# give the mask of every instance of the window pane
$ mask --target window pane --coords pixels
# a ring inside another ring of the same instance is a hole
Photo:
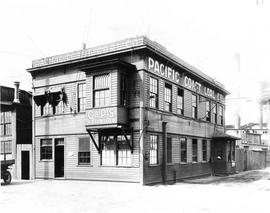
[[[150,81],[149,96],[149,106],[153,108],[158,108],[158,83],[157,79],[150,77]]]
[[[149,159],[150,157],[149,161],[150,159],[150,165],[154,165],[158,164],[158,145],[157,136],[155,135],[150,135],[150,151],[149,155],[150,153]]]
[[[197,139],[192,139],[192,160],[193,162],[197,162],[198,158],[197,160],[197,148],[198,150],[197,145]]]
[[[172,139],[171,138],[167,138],[167,163],[172,163]]]
[[[207,161],[207,141],[206,140],[202,140],[202,159],[203,161]]]
[[[185,138],[181,138],[180,140],[181,146],[180,144],[181,152],[181,160],[179,161],[183,162],[187,162],[187,143]]]
[[[165,84],[165,89],[164,93],[165,91],[164,102],[165,100],[164,105],[164,110],[167,111],[171,111],[172,109],[171,105],[172,101],[171,102],[172,90],[172,86],[168,84]]]

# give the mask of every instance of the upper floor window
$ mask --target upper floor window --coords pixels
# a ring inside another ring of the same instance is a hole
[[[220,124],[223,125],[224,123],[224,119],[223,110],[223,106],[219,106],[219,112],[220,120]]]
[[[211,120],[211,116],[210,105],[210,101],[206,101],[206,121],[210,122]]]
[[[184,106],[183,95],[184,91],[182,89],[178,88],[177,95],[177,114],[179,114],[183,115],[184,111],[183,104]]]
[[[192,94],[192,118],[197,118],[197,96]]]
[[[101,107],[110,105],[110,75],[108,74],[104,74],[106,75],[102,75],[94,76],[94,95],[93,93],[94,101],[93,106],[96,107]]]
[[[165,83],[164,99],[165,103],[164,101],[164,110],[167,111],[171,112],[172,110],[172,86],[169,84]]]
[[[127,80],[126,76],[122,75],[121,77],[120,84],[120,105],[125,106],[127,105]]]
[[[3,111],[5,112],[1,112],[1,136],[11,135],[12,134],[11,131],[11,111]]]
[[[79,83],[78,86],[78,101],[77,99],[78,103],[78,112],[82,112],[85,111],[86,101],[86,84],[84,83]]]
[[[150,82],[149,97],[150,101],[149,99],[149,106],[153,108],[158,108],[158,80],[154,78],[150,77]]]
[[[217,105],[215,102],[213,105],[213,113],[214,123],[217,123]]]

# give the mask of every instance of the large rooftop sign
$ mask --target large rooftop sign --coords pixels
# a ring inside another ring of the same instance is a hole
[[[224,99],[224,97],[220,94],[213,90],[203,85],[199,82],[195,80],[191,77],[184,73],[177,70],[177,69],[167,65],[159,61],[152,58],[153,57],[148,57],[147,62],[147,69],[153,73],[168,80],[187,88],[193,91],[201,94],[210,98],[220,100]]]

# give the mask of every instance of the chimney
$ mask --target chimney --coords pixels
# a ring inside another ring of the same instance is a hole
[[[15,89],[14,94],[14,98],[13,102],[18,103],[20,103],[19,96],[19,88],[20,82],[16,81],[14,83]]]

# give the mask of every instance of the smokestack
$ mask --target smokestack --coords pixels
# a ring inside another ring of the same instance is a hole
[[[12,102],[19,103],[20,103],[19,96],[19,88],[20,82],[16,81],[14,83],[15,88],[14,95],[14,101]]]
[[[87,49],[86,48],[86,43],[83,43],[83,50]]]

